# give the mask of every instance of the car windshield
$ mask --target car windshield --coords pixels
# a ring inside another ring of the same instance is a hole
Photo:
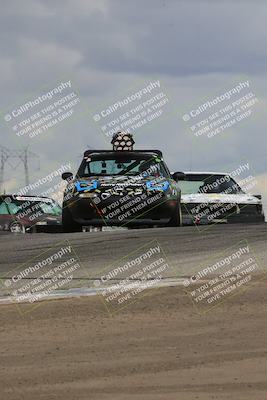
[[[11,201],[13,202],[8,203],[8,207],[11,214],[18,214],[22,213],[25,215],[31,215],[36,213],[53,215],[54,216],[60,216],[61,214],[61,209],[59,205],[54,201],[48,199],[48,201],[39,201],[23,200],[19,200],[15,199]]]
[[[135,176],[139,175],[143,177],[147,176],[164,177],[170,177],[167,167],[161,159],[161,158],[151,154],[120,154],[114,155],[106,154],[100,154],[96,155],[91,155],[82,162],[77,175],[80,177],[122,175],[131,176]]]
[[[185,180],[179,181],[179,185],[181,189],[181,194],[190,194],[203,193],[208,194],[212,193],[233,194],[239,194],[243,192],[238,184],[228,175],[221,175],[215,174],[217,175],[201,174],[185,174]]]

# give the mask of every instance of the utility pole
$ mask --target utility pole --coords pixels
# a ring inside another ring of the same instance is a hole
[[[28,159],[28,149],[26,148],[22,153],[22,154],[18,156],[21,161],[22,162],[24,166],[25,180],[25,186],[28,186],[29,184],[29,176]]]
[[[1,146],[1,153],[0,170],[0,192],[1,194],[4,177],[4,168],[5,164],[9,157],[9,150],[3,146]]]
[[[0,146],[1,155],[0,164],[0,192],[2,192],[4,188],[3,189],[4,177],[4,170],[6,162],[11,168],[15,169],[22,163],[24,167],[25,185],[26,186],[28,186],[30,181],[29,176],[29,160],[34,158],[38,160],[38,166],[39,164],[39,156],[28,149],[28,147],[25,148],[20,150],[13,149],[9,149],[3,146]],[[15,166],[10,163],[11,159],[15,160],[19,160],[17,164]]]

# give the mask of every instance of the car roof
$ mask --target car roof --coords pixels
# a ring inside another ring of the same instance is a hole
[[[27,198],[31,199],[29,198],[39,198],[48,199],[55,200],[49,197],[38,195],[39,194],[34,195],[30,195],[14,194],[0,194],[0,197],[3,198],[12,197],[10,198],[14,197],[12,198],[20,197]]]
[[[149,153],[156,154],[160,156],[162,156],[162,152],[159,150],[149,150],[145,149],[137,150],[123,151],[105,150],[99,150],[93,149],[95,150],[87,150],[84,152],[84,156],[86,157],[94,153],[99,154],[103,153],[104,154],[113,154],[111,153],[118,154],[131,154],[129,155],[136,154]]]
[[[205,174],[212,175],[229,175],[229,173],[227,172],[220,172],[204,171],[203,172],[197,171],[183,171],[184,174],[188,175],[192,174],[197,175],[201,175]]]

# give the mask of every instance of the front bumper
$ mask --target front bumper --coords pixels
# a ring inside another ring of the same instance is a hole
[[[97,205],[89,198],[83,198],[77,197],[75,201],[67,205],[73,220],[77,223],[84,226],[92,225],[99,226],[103,226],[152,225],[167,225],[177,208],[178,200],[168,199],[165,194],[161,194],[156,200],[152,201],[148,204],[142,201],[138,202],[136,197],[131,199],[133,203],[131,207],[129,203],[123,207],[118,206],[118,198],[113,197],[113,196]]]
[[[62,220],[60,219],[56,220],[48,220],[40,221],[31,225],[26,226],[26,232],[35,233],[58,233],[62,232]]]
[[[242,204],[220,203],[211,203],[207,204],[199,203],[183,203],[182,208],[183,224],[187,225],[196,224],[208,224],[217,222],[232,223],[239,223],[241,222],[248,223],[265,222],[265,217],[262,208],[262,204]]]

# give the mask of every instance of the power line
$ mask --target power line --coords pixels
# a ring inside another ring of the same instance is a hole
[[[28,146],[23,149],[10,149],[4,146],[0,146],[0,193],[4,190],[3,186],[4,180],[4,175],[5,165],[8,164],[11,168],[15,169],[22,164],[24,168],[25,186],[28,186],[30,182],[29,175],[29,161],[32,159],[37,159],[38,163],[38,168],[40,168],[39,156],[33,152],[29,150]],[[18,160],[15,166],[10,160]]]

